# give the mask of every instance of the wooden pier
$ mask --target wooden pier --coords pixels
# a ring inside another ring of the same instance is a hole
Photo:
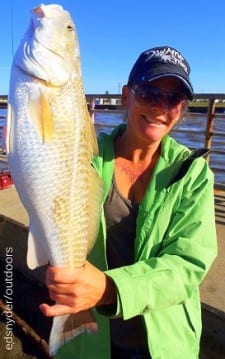
[[[39,268],[33,271],[29,270],[26,264],[26,255],[28,228],[29,224],[27,213],[19,199],[16,190],[13,186],[0,192],[0,265],[4,268],[6,248],[13,247],[14,285],[14,306],[15,314],[19,314],[38,336],[40,343],[44,343],[48,338],[50,323],[49,319],[42,316],[38,310],[38,304],[43,302],[43,297],[46,298],[47,292],[44,282],[45,267]],[[201,286],[202,318],[203,327],[201,345],[200,359],[225,359],[225,353],[225,273],[225,184],[223,183],[215,187],[215,203],[217,238],[218,238],[218,255]],[[223,137],[225,142],[225,130],[222,134],[214,131],[214,122],[216,118],[225,118],[225,94],[196,94],[193,101],[189,104],[189,115],[199,113],[204,115],[206,119],[205,133],[204,134],[206,148],[212,148],[213,139],[217,137]],[[121,109],[120,95],[110,94],[94,94],[86,95],[87,101],[90,111],[94,111],[93,104],[97,99],[101,99],[99,106],[95,105],[95,109],[108,110],[112,110]],[[15,336],[14,338],[19,345],[27,345],[33,350],[29,357],[31,358],[39,352],[38,359],[50,359],[43,351],[43,348],[27,334],[17,336],[18,330],[15,329]],[[0,108],[7,108],[7,96],[0,96]],[[222,159],[222,163],[225,163],[225,145],[223,150],[218,151]],[[0,152],[0,161],[6,160],[6,156]],[[4,326],[1,330],[1,320],[0,322],[0,333],[5,331]],[[0,302],[0,311],[4,312]],[[0,290],[0,298],[4,295]],[[3,278],[0,278],[0,282],[3,283]],[[20,325],[16,323],[15,328]],[[1,339],[4,342],[0,337],[0,348],[1,346]]]
[[[40,344],[49,338],[50,320],[42,315],[38,309],[39,303],[45,301],[48,294],[45,284],[44,276],[46,267],[42,267],[32,271],[27,267],[26,262],[27,240],[29,223],[27,214],[19,198],[15,186],[11,187],[0,191],[0,282],[4,283],[3,273],[6,263],[6,248],[13,248],[14,297],[13,308],[15,314],[24,319],[27,324],[34,330],[40,340],[40,343],[35,342],[29,333],[21,334],[18,322],[14,326],[15,331],[14,341],[21,347],[20,352],[26,352],[27,345],[32,349],[27,358],[33,358],[34,356],[39,359],[49,359]],[[201,346],[200,359],[225,359],[225,281],[224,283],[225,274],[225,185],[221,184],[215,187],[215,201],[216,223],[218,242],[218,255],[200,288],[201,293],[203,328]],[[205,147],[212,148],[212,140],[214,136],[223,136],[225,140],[225,134],[217,133],[213,130],[214,121],[217,117],[221,118],[225,117],[223,110],[225,94],[199,94],[195,96],[195,101],[190,104],[205,115],[206,119],[205,136]],[[90,104],[94,99],[107,97],[105,101],[116,98],[118,100],[117,104],[111,102],[111,106],[119,106],[120,95],[96,95],[87,95],[87,103]],[[0,320],[0,348],[5,344],[3,339],[5,330]],[[0,96],[0,108],[7,108],[7,96]],[[0,161],[6,161],[6,156],[0,153]],[[0,301],[0,312],[4,317],[4,307],[1,308],[1,299]],[[220,154],[225,162],[225,148]],[[2,291],[4,286],[0,287],[0,300],[4,294]],[[5,357],[6,354],[3,349],[2,355]],[[37,351],[41,352],[37,356]]]

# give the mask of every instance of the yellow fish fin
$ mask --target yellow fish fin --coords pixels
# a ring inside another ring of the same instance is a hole
[[[104,190],[104,183],[102,179],[100,178],[95,169],[91,166],[90,169],[89,186],[89,216],[90,222],[88,236],[88,253],[89,253],[93,246],[99,230],[100,218],[101,218],[102,206]]]
[[[48,259],[46,253],[41,244],[40,241],[37,241],[32,229],[32,226],[30,227],[28,238],[27,257],[27,266],[32,270],[43,265],[48,264]]]
[[[28,115],[30,119],[33,123],[41,139],[42,143],[50,142],[52,140],[54,131],[53,118],[51,109],[49,103],[48,99],[44,91],[39,88],[35,91],[29,96],[28,104],[27,109],[28,107]]]

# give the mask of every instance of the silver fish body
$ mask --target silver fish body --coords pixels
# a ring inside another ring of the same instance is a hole
[[[83,88],[80,65],[79,48],[75,27],[69,13],[60,6],[56,5],[42,5],[32,11],[32,17],[29,27],[22,40],[13,61],[11,72],[7,129],[7,149],[9,166],[19,195],[28,213],[30,219],[27,260],[28,266],[32,268],[49,263],[53,265],[71,268],[75,268],[84,264],[88,252],[93,245],[97,235],[101,210],[103,187],[101,180],[91,165],[92,156],[97,153],[97,143],[92,121],[88,112]],[[85,330],[90,331],[96,326],[92,322],[89,326],[82,322],[82,316],[76,321],[76,315],[55,317],[50,339],[50,352],[55,353],[58,348],[72,337]]]

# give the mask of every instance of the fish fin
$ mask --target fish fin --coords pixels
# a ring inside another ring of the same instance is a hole
[[[48,101],[47,97],[45,96],[43,92],[41,92],[42,96],[41,95],[42,109],[42,122],[43,134],[43,138],[44,142],[49,142],[52,140],[54,131],[53,121],[53,117],[49,102]]]
[[[89,209],[89,213],[90,223],[88,237],[88,249],[87,247],[88,253],[89,253],[93,246],[99,230],[99,226],[101,214],[102,201],[104,192],[104,183],[102,179],[100,178],[95,169],[91,166],[90,172],[90,176],[89,185],[90,185],[89,196],[90,196],[89,201],[90,206]]]
[[[28,235],[28,239],[27,258],[27,264],[29,268],[33,270],[34,269],[48,263],[48,258],[46,252],[43,248],[41,244],[36,240],[32,230],[30,230]]]
[[[91,310],[86,310],[88,311],[83,311],[76,314],[67,314],[59,316],[54,316],[50,335],[49,344],[49,351],[50,355],[54,355],[60,347],[71,340],[75,337],[84,332],[91,333],[97,333],[97,323],[95,318]]]
[[[89,113],[90,119],[90,123],[89,121],[90,129],[91,146],[91,148],[93,155],[97,156],[99,151],[98,150],[98,146],[96,134],[95,128],[93,122],[92,122],[90,114]]]
[[[46,95],[42,89],[39,88],[34,91],[30,94],[27,106],[29,118],[31,119],[35,126],[40,138],[41,138],[42,143],[50,142],[52,140],[54,132],[53,118],[52,113],[48,99]]]

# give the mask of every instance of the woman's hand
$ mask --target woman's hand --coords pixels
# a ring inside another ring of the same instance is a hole
[[[49,290],[50,298],[57,302],[52,306],[44,303],[40,305],[40,309],[45,316],[55,316],[64,314],[75,313],[100,305],[112,304],[116,303],[116,288],[112,280],[101,271],[87,261],[83,266],[75,269],[70,269],[50,266],[47,270],[46,275],[46,284]]]

